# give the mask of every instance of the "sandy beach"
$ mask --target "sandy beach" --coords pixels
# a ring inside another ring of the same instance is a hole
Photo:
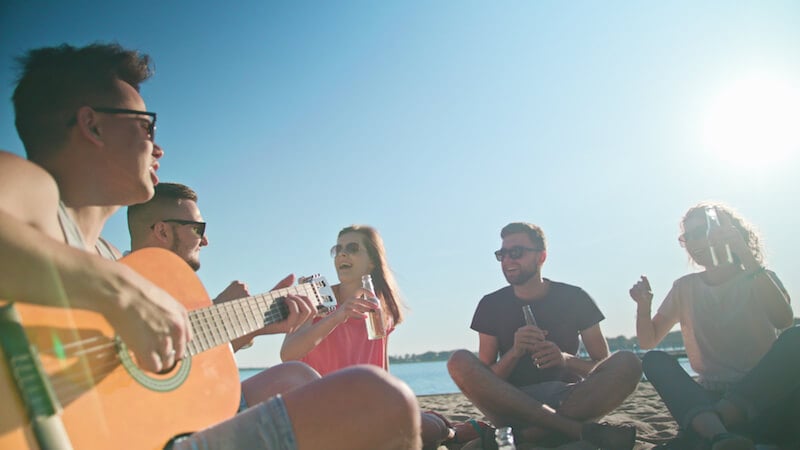
[[[612,423],[631,423],[637,427],[637,439],[636,450],[653,449],[657,443],[662,442],[676,435],[678,427],[661,401],[658,395],[649,382],[641,382],[635,392],[618,408],[600,420]],[[418,399],[422,410],[431,410],[441,413],[452,422],[461,422],[471,419],[486,420],[478,409],[473,406],[466,397],[460,394],[454,394],[419,396]],[[546,447],[564,450],[593,449],[592,445],[582,442],[578,442],[555,447]],[[536,449],[547,448],[530,444],[520,444],[517,449]],[[477,442],[473,442],[461,447],[465,450],[481,449]]]

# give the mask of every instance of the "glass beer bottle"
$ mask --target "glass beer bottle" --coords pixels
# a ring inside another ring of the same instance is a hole
[[[516,447],[514,439],[513,432],[511,427],[500,427],[495,430],[495,439],[497,446],[498,450],[516,450]]]
[[[368,312],[366,323],[367,336],[369,340],[374,340],[386,337],[386,329],[383,315],[384,313],[380,301],[375,294],[375,291],[371,275],[367,274],[362,276],[362,287],[372,293],[372,297],[365,298],[374,303],[374,308]]]

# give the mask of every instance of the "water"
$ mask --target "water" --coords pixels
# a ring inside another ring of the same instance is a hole
[[[446,361],[434,361],[432,362],[426,362],[399,364],[394,364],[390,365],[390,373],[399,378],[409,385],[416,395],[443,394],[460,392],[458,388],[450,377],[446,367]],[[240,380],[244,380],[263,370],[261,369],[240,369]]]
[[[397,364],[390,365],[390,372],[408,384],[416,395],[456,393],[461,392],[449,375],[446,365],[446,361],[432,361],[428,362]]]
[[[397,377],[404,381],[413,391],[417,395],[446,394],[459,392],[458,388],[450,377],[446,367],[446,361],[435,361],[431,362],[426,362],[399,364],[394,364],[390,365],[390,372]],[[262,370],[260,369],[240,369],[240,379],[243,380]],[[692,371],[686,358],[679,358],[679,362],[684,369],[691,375],[697,375]]]

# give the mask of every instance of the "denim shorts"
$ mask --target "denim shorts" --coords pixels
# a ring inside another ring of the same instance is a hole
[[[547,405],[558,411],[563,402],[571,393],[576,384],[559,381],[549,381],[520,387],[518,388],[539,402]]]
[[[223,422],[201,431],[175,441],[171,447],[175,450],[203,450],[243,448],[241,449],[256,448],[270,450],[298,450],[292,425],[281,396],[277,395]]]

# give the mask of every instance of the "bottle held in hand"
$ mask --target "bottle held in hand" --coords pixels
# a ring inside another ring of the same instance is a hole
[[[498,450],[516,450],[515,442],[514,440],[513,431],[511,427],[500,427],[495,430],[495,441],[497,445]]]
[[[386,337],[386,330],[384,318],[384,313],[379,300],[375,294],[375,291],[371,275],[367,274],[362,276],[362,287],[372,293],[372,296],[366,299],[374,303],[374,307],[368,314],[366,321],[366,328],[369,341],[379,339]]]
[[[524,305],[523,307],[523,311],[525,319],[526,324],[529,325],[538,326],[534,316],[530,305]]]
[[[712,227],[720,227],[720,222],[715,207],[709,205],[705,210],[707,222],[707,237],[710,233]],[[713,266],[719,266],[719,260],[714,247],[710,245],[709,247],[711,254]],[[732,263],[733,261],[730,246],[726,242],[725,246],[726,256],[726,263]]]
[[[529,325],[538,326],[538,325],[533,314],[532,309],[530,305],[524,305],[522,308],[526,324]],[[538,362],[534,359],[533,363],[538,369],[539,365]]]

